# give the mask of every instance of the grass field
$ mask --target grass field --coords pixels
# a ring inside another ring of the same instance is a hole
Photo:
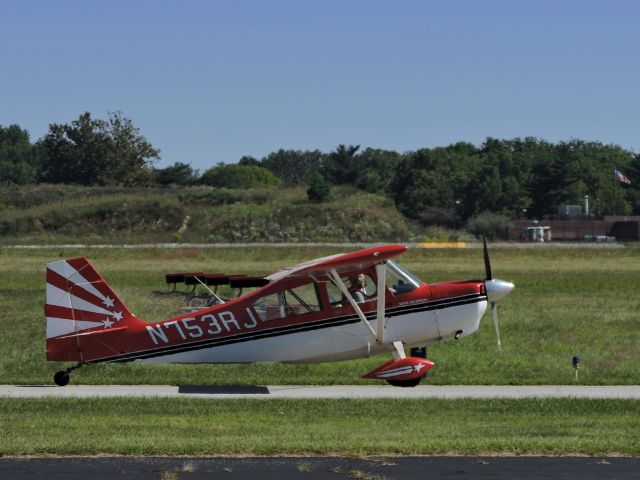
[[[77,454],[177,455],[252,454],[339,454],[344,455],[403,454],[535,454],[640,455],[640,405],[637,401],[609,400],[366,400],[247,400],[222,401],[195,399],[73,399],[0,399],[0,455]]]
[[[464,339],[430,346],[429,357],[437,363],[426,381],[435,384],[569,384],[575,382],[571,361],[573,355],[581,356],[580,384],[637,384],[640,380],[640,330],[638,326],[640,306],[640,252],[636,246],[623,249],[497,249],[492,252],[494,276],[515,282],[516,290],[498,304],[504,350],[498,352],[490,319],[485,317],[477,334]],[[2,307],[0,345],[0,383],[38,384],[51,382],[52,374],[61,366],[44,361],[44,268],[46,262],[77,255],[86,255],[133,311],[142,318],[153,320],[166,318],[167,312],[177,308],[176,300],[154,295],[152,291],[165,289],[163,274],[169,271],[191,270],[222,271],[233,273],[267,274],[289,264],[344,250],[333,248],[262,248],[229,249],[142,249],[74,250],[61,248],[28,250],[0,249],[0,303]],[[132,364],[91,366],[75,372],[71,382],[78,384],[331,384],[372,383],[359,377],[382,361],[380,357],[356,361],[316,365],[250,365],[156,366]],[[426,281],[484,277],[481,250],[412,250],[400,257],[400,262]]]

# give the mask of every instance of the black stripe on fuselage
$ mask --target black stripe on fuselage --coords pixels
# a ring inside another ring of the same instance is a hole
[[[159,348],[115,356],[94,361],[86,362],[87,364],[109,362],[122,362],[168,355],[202,349],[267,338],[351,324],[361,322],[357,314],[352,314],[345,316],[333,317],[329,319],[290,325],[275,328],[244,332],[220,338],[214,338],[183,344],[165,346]],[[396,316],[442,309],[480,302],[486,300],[486,294],[474,294],[441,300],[413,304],[389,308],[385,312],[385,317],[391,318]],[[375,310],[365,314],[366,320],[373,320],[378,316]]]

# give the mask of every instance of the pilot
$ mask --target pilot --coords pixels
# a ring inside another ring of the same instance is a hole
[[[353,298],[357,303],[361,303],[365,302],[366,296],[366,279],[364,274],[361,274],[353,276],[349,278],[351,286],[347,289]]]

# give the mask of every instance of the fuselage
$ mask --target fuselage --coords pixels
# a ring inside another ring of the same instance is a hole
[[[249,363],[272,362],[311,363],[355,359],[389,351],[389,345],[398,339],[408,346],[422,345],[465,336],[475,332],[487,307],[487,299],[482,281],[452,282],[431,285],[423,284],[411,292],[396,294],[386,291],[384,343],[375,342],[361,324],[359,318],[347,302],[336,307],[327,301],[328,308],[271,322],[261,322],[259,316],[244,301],[237,304],[222,304],[216,309],[146,326],[148,353],[135,355],[144,362],[161,363]],[[359,305],[373,329],[376,321],[376,298]]]

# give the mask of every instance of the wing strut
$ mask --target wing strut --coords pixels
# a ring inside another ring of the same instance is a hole
[[[385,304],[386,299],[385,294],[386,290],[385,286],[386,276],[386,262],[376,265],[377,281],[377,307],[376,330],[372,328],[359,306],[350,293],[335,269],[330,269],[330,275],[333,281],[348,301],[360,319],[365,328],[375,341],[380,344],[384,344],[384,336]]]
[[[343,295],[349,302],[352,307],[357,314],[368,333],[372,336],[374,340],[378,341],[376,333],[368,322],[362,311],[359,306],[355,301],[342,280],[334,268],[329,270],[332,279]]]
[[[386,290],[386,262],[384,262],[376,265],[377,281],[377,317],[376,324],[377,336],[376,340],[381,344],[384,344],[384,330]]]

